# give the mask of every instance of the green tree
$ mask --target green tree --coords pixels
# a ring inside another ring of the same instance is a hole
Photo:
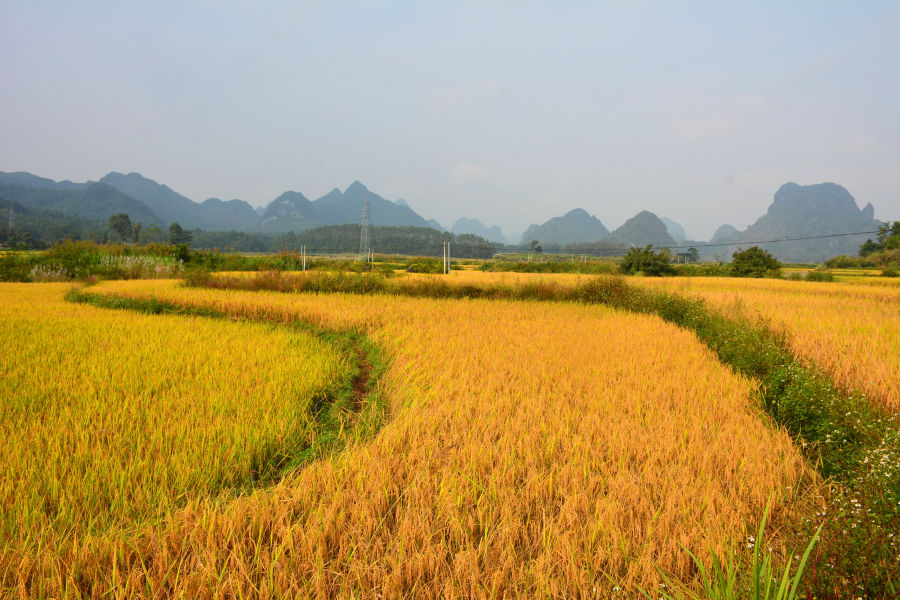
[[[878,235],[879,243],[883,245],[888,241],[888,239],[896,236],[900,238],[900,221],[895,221],[892,223],[888,221],[878,227]]]
[[[642,248],[631,247],[625,255],[619,269],[625,274],[634,275],[639,273],[644,275],[651,276],[674,275],[676,270],[670,263],[671,256],[668,250],[663,249],[658,252],[654,251],[650,243],[646,247]]]
[[[132,223],[132,229],[133,239],[135,243],[139,243],[140,233],[142,227],[142,222]]]
[[[151,242],[156,242],[161,240],[162,236],[162,231],[155,223],[151,223],[147,230],[145,237],[149,238]]]
[[[699,251],[693,247],[689,247],[687,253],[689,256],[689,262],[699,262],[700,256]]]
[[[177,222],[173,222],[170,226],[168,240],[170,244],[177,245],[181,244],[190,245],[193,239],[193,233],[189,230],[184,230]]]
[[[732,275],[740,277],[754,277],[759,278],[764,276],[768,273],[779,272],[782,266],[780,262],[767,251],[755,246],[744,250],[738,247],[738,252],[734,253],[732,257]]]
[[[116,233],[117,236],[120,243],[124,241],[127,236],[132,233],[132,226],[129,215],[125,213],[118,213],[109,218],[109,229]]]

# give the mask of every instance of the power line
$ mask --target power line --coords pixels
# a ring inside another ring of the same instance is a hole
[[[876,231],[870,231],[850,233],[834,234],[819,236],[796,237],[792,238],[788,237],[768,240],[748,241],[743,240],[717,244],[701,243],[688,246],[660,246],[669,249],[673,249],[709,247],[732,246],[740,244],[753,244],[772,243],[792,241],[798,241],[816,239],[823,239],[839,237],[880,233],[877,229]]]
[[[834,234],[818,236],[789,237],[765,240],[757,240],[753,241],[745,240],[727,242],[716,244],[703,243],[679,246],[659,246],[660,248],[677,249],[722,247],[753,244],[776,243],[817,239],[823,239],[879,233],[879,230]],[[436,250],[440,247],[436,244],[406,247],[402,251],[419,251]],[[310,247],[312,252],[350,252],[351,250],[345,247],[322,248]],[[468,244],[456,241],[456,245],[476,249],[483,249],[486,245],[482,243],[474,244]],[[602,250],[612,253],[618,251],[627,251],[627,248],[610,248]],[[508,249],[513,251],[517,248],[526,248],[522,246],[516,246]],[[496,245],[492,249],[507,249],[507,247],[500,248]],[[491,248],[491,243],[486,246]]]

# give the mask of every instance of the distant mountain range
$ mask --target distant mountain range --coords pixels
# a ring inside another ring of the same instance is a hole
[[[128,213],[133,222],[154,223],[164,229],[173,221],[188,229],[273,233],[305,230],[316,227],[361,222],[364,200],[369,198],[373,226],[414,226],[446,231],[435,219],[424,219],[402,198],[392,202],[372,192],[357,180],[342,192],[337,188],[313,201],[299,192],[289,191],[256,210],[245,201],[210,198],[200,204],[138,173],[123,174],[112,172],[95,182],[56,181],[24,172],[8,173],[0,171],[0,198],[33,208],[103,223],[116,213]],[[705,258],[716,254],[727,260],[739,246],[761,245],[783,260],[810,261],[842,254],[856,254],[859,245],[874,234],[802,240],[788,240],[876,230],[878,226],[871,203],[860,209],[852,195],[840,185],[829,183],[804,186],[788,182],[777,191],[767,212],[743,232],[728,224],[719,228],[710,242],[688,240],[684,228],[673,220],[643,210],[611,233],[599,219],[580,208],[531,226],[516,240],[507,239],[498,226],[487,227],[477,219],[459,218],[450,229],[455,234],[473,234],[501,245],[514,241],[526,247],[534,240],[546,247],[603,241],[628,247],[651,244],[666,247],[696,246]],[[779,239],[784,241],[765,243],[758,242]]]
[[[371,192],[357,180],[343,192],[336,188],[321,198],[311,201],[298,192],[288,191],[269,203],[261,212],[242,200],[221,200],[213,197],[198,204],[171,189],[137,173],[124,174],[111,172],[98,182],[76,183],[69,181],[58,182],[23,172],[13,173],[0,172],[0,197],[32,207],[57,211],[66,214],[77,214],[84,218],[108,220],[110,216],[121,212],[128,213],[132,221],[139,221],[147,225],[154,223],[164,228],[174,221],[187,229],[199,228],[207,231],[286,232],[292,230],[296,232],[319,226],[361,222],[364,201],[367,195],[371,209],[371,224],[378,226],[398,226],[435,227],[445,231],[434,221],[429,222],[409,208],[405,200],[391,202]]]
[[[579,208],[561,217],[556,217],[543,224],[530,226],[521,239],[522,246],[536,239],[543,245],[601,241],[637,247],[649,244],[673,248],[674,253],[683,252],[686,246],[696,247],[705,259],[716,255],[727,261],[739,247],[760,246],[784,261],[811,262],[841,254],[855,255],[860,245],[874,234],[794,240],[788,238],[811,238],[856,232],[875,231],[880,223],[874,216],[874,208],[871,203],[860,209],[852,195],[842,186],[832,183],[803,186],[788,182],[777,191],[767,212],[743,232],[730,225],[721,225],[710,242],[689,240],[683,227],[674,221],[643,210],[612,233],[602,234],[601,224]],[[784,241],[761,243],[766,240],[780,240]]]
[[[494,226],[488,227],[484,225],[477,219],[468,219],[463,217],[457,220],[453,225],[450,230],[453,234],[474,234],[492,242],[505,245],[507,241],[499,226]]]

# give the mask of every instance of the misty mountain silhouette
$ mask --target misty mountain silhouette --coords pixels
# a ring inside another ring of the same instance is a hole
[[[450,230],[455,234],[473,234],[495,243],[506,244],[506,239],[501,230],[498,226],[487,227],[476,218],[472,220],[461,216],[453,225]]]
[[[609,234],[609,230],[596,218],[583,209],[577,208],[560,217],[552,218],[540,226],[531,225],[522,236],[521,245],[528,245],[534,240],[538,240],[542,245],[553,244],[563,245],[572,243],[595,242]]]
[[[649,244],[656,245],[663,247],[676,246],[676,242],[669,234],[665,223],[653,213],[646,211],[641,211],[613,232],[604,238],[604,241],[623,244],[626,246],[633,245],[637,247],[645,246]]]

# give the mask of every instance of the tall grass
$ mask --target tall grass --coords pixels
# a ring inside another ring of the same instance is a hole
[[[666,583],[661,585],[661,589],[652,596],[645,590],[640,590],[643,596],[651,600],[660,595],[667,600],[735,600],[746,598],[757,600],[794,600],[807,596],[801,583],[808,560],[824,524],[820,525],[807,546],[802,558],[798,554],[793,559],[798,561],[795,565],[790,558],[793,552],[789,551],[783,570],[777,567],[771,552],[766,552],[765,526],[769,515],[769,506],[767,506],[756,535],[750,537],[747,546],[752,549],[749,564],[744,565],[736,560],[736,551],[723,561],[714,555],[709,565],[687,549],[699,573],[701,584],[699,594],[683,588],[662,573]]]

